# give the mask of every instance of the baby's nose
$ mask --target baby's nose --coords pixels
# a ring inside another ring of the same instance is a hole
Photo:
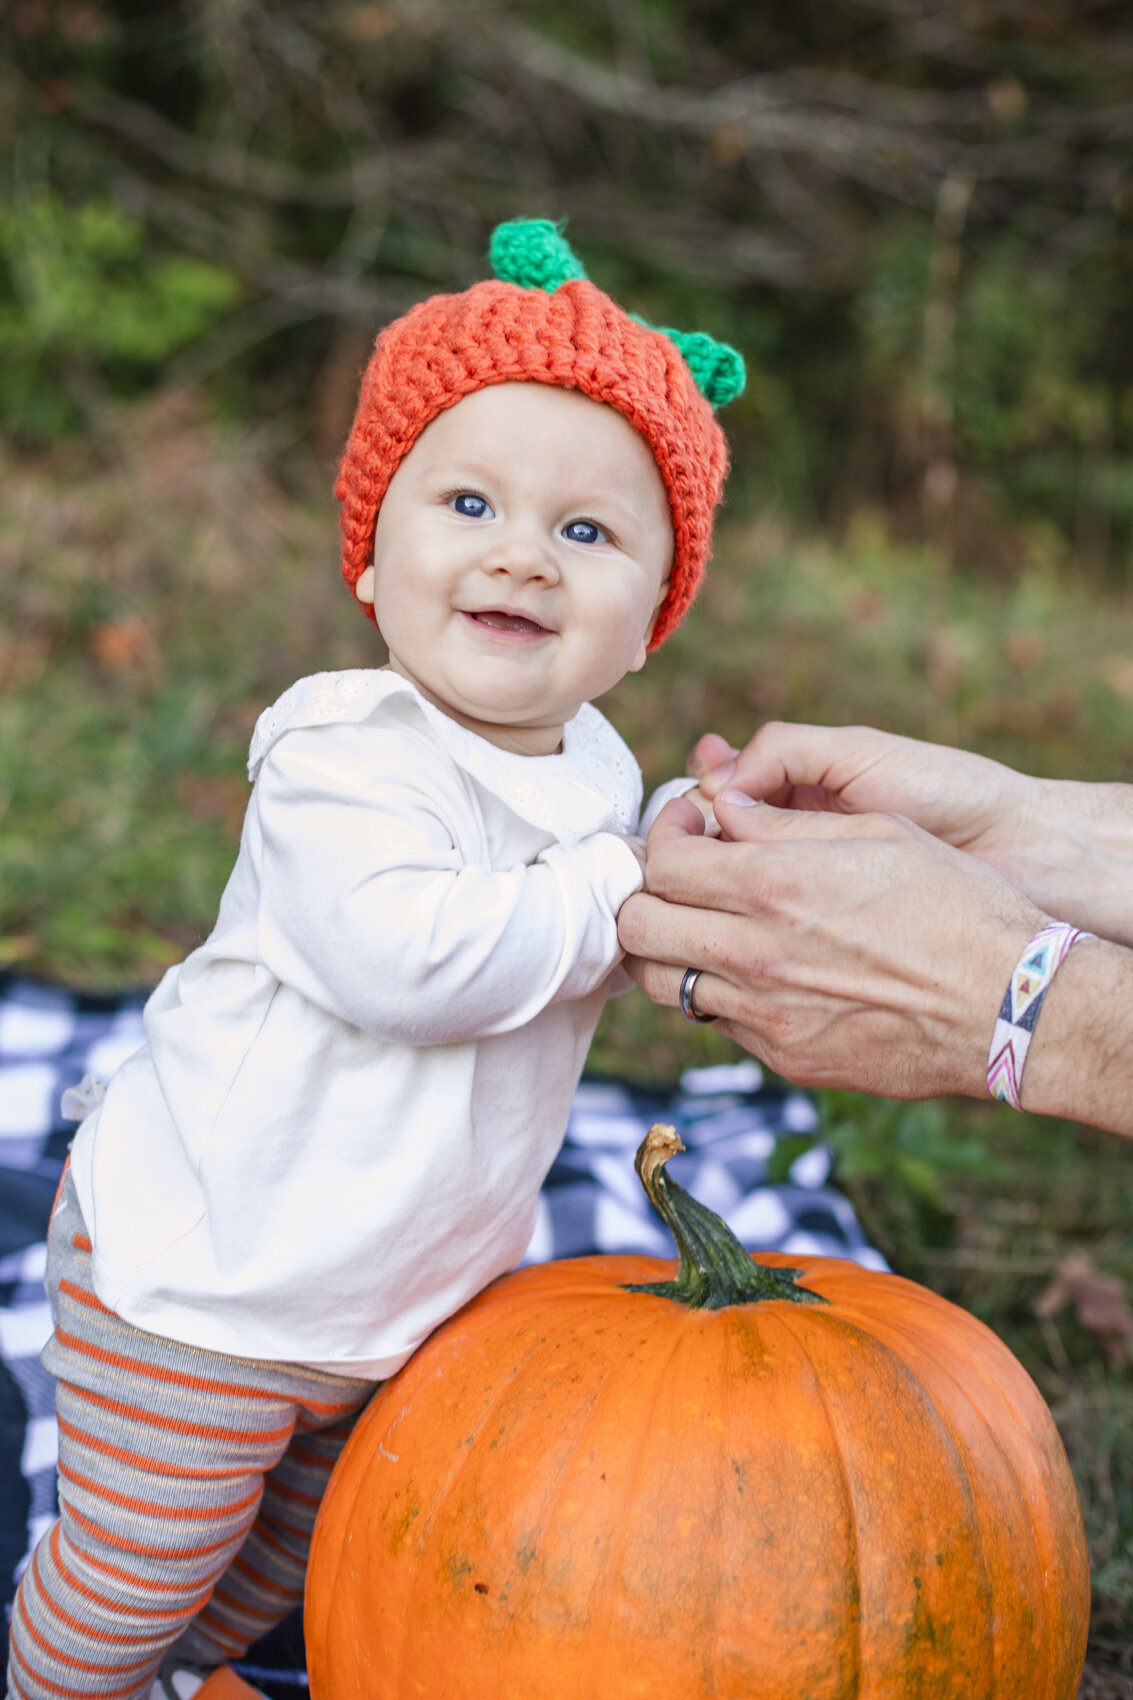
[[[559,571],[552,552],[536,537],[530,533],[518,531],[509,536],[496,539],[486,551],[483,560],[484,569],[489,572],[503,573],[520,580],[542,579],[548,582],[558,582]]]

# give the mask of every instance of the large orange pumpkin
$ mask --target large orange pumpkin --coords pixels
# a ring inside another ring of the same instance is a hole
[[[593,1257],[526,1269],[497,1282],[440,1329],[371,1403],[335,1469],[314,1537],[307,1592],[308,1663],[314,1700],[833,1700],[1073,1700],[1083,1664],[1090,1598],[1087,1554],[1077,1495],[1054,1424],[1036,1388],[1005,1346],[973,1317],[910,1282],[838,1260],[750,1257],[716,1218],[670,1181],[662,1164],[679,1144],[671,1130],[653,1130],[638,1168],[682,1251],[676,1281],[662,1282],[672,1266],[642,1257]]]

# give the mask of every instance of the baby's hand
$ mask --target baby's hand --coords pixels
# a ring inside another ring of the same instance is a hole
[[[716,795],[730,780],[735,771],[736,759],[740,753],[718,734],[709,732],[701,737],[690,753],[686,766],[686,772],[701,782],[706,794],[710,797]]]
[[[646,838],[664,806],[677,797],[688,797],[700,811],[705,821],[705,836],[715,836],[720,832],[714,815],[710,796],[700,789],[694,777],[670,780],[662,785],[652,794],[643,813],[639,828],[640,833]]]
[[[721,829],[714,812],[712,799],[698,787],[684,793],[684,797],[698,808],[704,817],[705,825],[705,836],[720,836]]]

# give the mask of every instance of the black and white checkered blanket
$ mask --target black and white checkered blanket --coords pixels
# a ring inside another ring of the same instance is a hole
[[[578,1088],[564,1145],[544,1185],[528,1262],[598,1252],[643,1252],[671,1258],[672,1242],[646,1202],[633,1170],[632,1154],[652,1121],[672,1122],[688,1150],[671,1164],[675,1178],[723,1216],[749,1248],[833,1255],[884,1268],[884,1261],[866,1242],[848,1201],[829,1186],[830,1155],[820,1143],[805,1144],[777,1185],[768,1180],[778,1140],[816,1133],[815,1106],[802,1092],[764,1085],[756,1062],[687,1073],[670,1094],[648,1094],[616,1082],[587,1077]],[[73,1126],[59,1115],[61,1093],[89,1072],[106,1079],[143,1041],[142,996],[90,997],[0,974],[0,1598],[8,1605],[28,1551],[55,1515],[56,1434],[52,1383],[38,1361],[51,1325],[43,1287],[46,1223]],[[306,1687],[299,1625],[291,1620],[258,1648],[243,1670],[271,1696],[293,1695]]]

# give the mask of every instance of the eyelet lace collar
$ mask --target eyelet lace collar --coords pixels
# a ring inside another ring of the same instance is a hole
[[[641,776],[631,751],[603,715],[588,703],[564,727],[562,751],[551,755],[530,757],[503,750],[458,723],[425,699],[411,682],[388,670],[356,670],[317,674],[297,681],[258,719],[249,750],[248,773],[253,783],[272,746],[288,731],[302,727],[365,721],[383,701],[404,695],[458,766],[498,797],[521,818],[568,844],[598,831],[629,832],[635,830],[641,806]]]

